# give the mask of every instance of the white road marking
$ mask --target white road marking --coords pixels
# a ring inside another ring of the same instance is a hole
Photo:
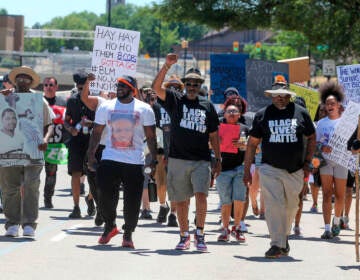
[[[58,234],[52,238],[51,239],[52,242],[58,242],[62,240],[67,237],[68,233],[69,233],[74,230],[75,230],[80,227],[84,225],[82,224],[78,224],[76,225],[75,225],[64,231]]]

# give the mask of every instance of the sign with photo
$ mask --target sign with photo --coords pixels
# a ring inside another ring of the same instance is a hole
[[[0,167],[13,166],[43,165],[44,161],[43,152],[38,149],[38,145],[43,143],[43,98],[41,93],[12,93],[7,96],[0,96],[0,112],[1,116],[0,125]]]

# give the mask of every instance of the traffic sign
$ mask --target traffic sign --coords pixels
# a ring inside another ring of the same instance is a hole
[[[327,59],[329,60],[323,60],[322,68],[323,76],[335,76],[336,72],[336,68],[335,61],[331,59]]]

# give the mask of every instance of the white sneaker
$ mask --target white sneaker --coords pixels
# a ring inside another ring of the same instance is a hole
[[[17,237],[18,236],[19,226],[20,225],[11,225],[13,226],[9,226],[6,231],[5,236],[13,237]]]
[[[26,225],[25,227],[24,225],[23,232],[23,236],[25,236],[34,237],[35,235],[35,230],[30,225]]]

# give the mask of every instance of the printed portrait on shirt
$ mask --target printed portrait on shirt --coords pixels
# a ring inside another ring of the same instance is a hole
[[[116,111],[111,112],[109,122],[111,138],[111,142],[112,148],[117,149],[134,149],[134,132],[139,118],[135,115],[130,113],[124,113]]]

